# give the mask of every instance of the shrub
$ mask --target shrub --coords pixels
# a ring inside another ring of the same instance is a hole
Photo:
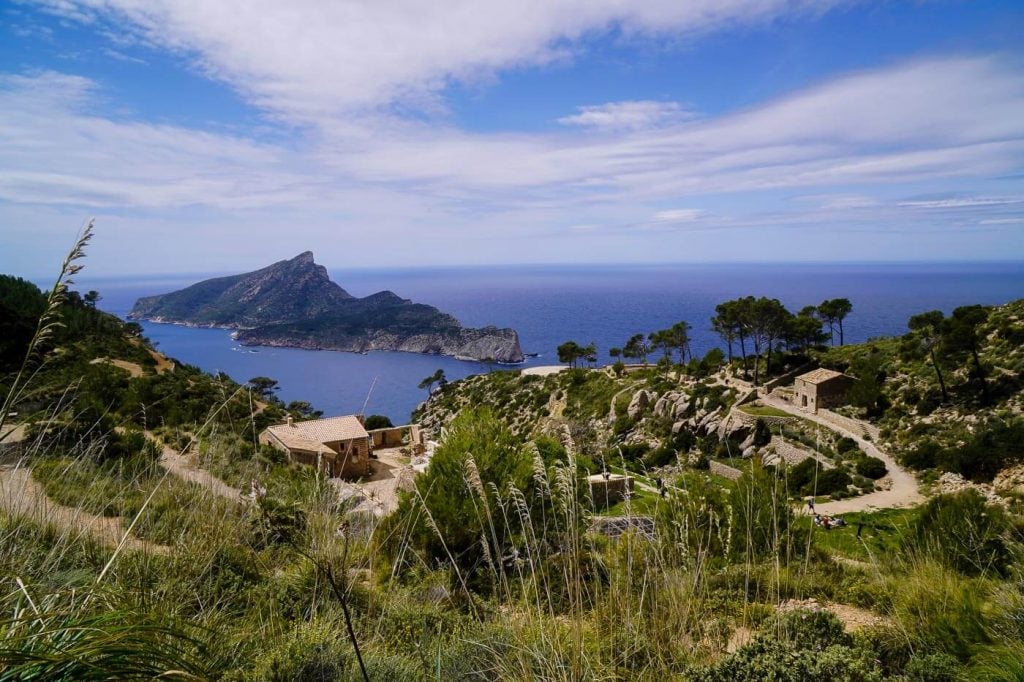
[[[768,444],[771,439],[771,433],[766,423],[762,418],[758,417],[755,423],[753,438],[753,444],[758,447],[762,447]]]
[[[977,490],[969,489],[957,493],[936,496],[927,502],[913,523],[910,539],[916,550],[933,557],[944,565],[967,575],[983,575],[988,573],[1005,574],[1010,564],[1011,555],[1004,536],[1009,529],[1009,520],[1002,508],[989,504]]]
[[[858,460],[855,467],[858,474],[872,480],[876,480],[881,478],[887,474],[887,468],[884,462],[880,459],[875,457],[867,456]]]
[[[843,469],[837,467],[823,471],[818,475],[817,488],[817,494],[822,495],[826,495],[845,492],[847,488],[852,482],[850,475]],[[810,489],[805,492],[810,495]]]
[[[908,662],[904,671],[904,675],[907,682],[959,682],[967,680],[963,666],[952,656],[943,653],[915,654]]]
[[[393,427],[393,423],[387,416],[374,414],[367,417],[365,421],[365,430],[371,430]]]
[[[845,458],[854,455],[859,455],[861,451],[860,447],[854,439],[845,436],[838,439],[836,443],[835,448],[839,455]]]
[[[802,682],[806,680],[828,680],[838,682],[868,682],[882,679],[882,674],[874,661],[874,655],[869,650],[853,646],[852,638],[844,633],[842,625],[831,612],[799,610],[782,614],[771,621],[754,640],[712,667],[696,671],[692,678],[706,682],[739,682],[769,680],[781,682]]]

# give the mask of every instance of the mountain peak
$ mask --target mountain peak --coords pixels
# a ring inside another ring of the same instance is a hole
[[[309,265],[314,264],[314,255],[312,251],[307,250],[301,253],[292,259],[291,258],[291,262],[296,264]]]

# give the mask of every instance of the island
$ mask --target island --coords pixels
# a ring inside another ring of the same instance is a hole
[[[486,360],[502,363],[519,363],[525,359],[515,329],[490,326],[481,328],[464,328],[456,318],[431,306],[404,299],[390,291],[383,291],[361,298],[353,296],[331,280],[324,266],[316,264],[312,252],[307,251],[291,259],[278,262],[254,272],[205,280],[175,292],[140,298],[128,315],[128,319],[196,326],[234,329],[237,340],[243,345],[290,347],[309,349],[360,352],[383,350],[447,355],[466,360]]]

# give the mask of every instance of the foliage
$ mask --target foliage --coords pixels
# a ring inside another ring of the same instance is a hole
[[[450,426],[441,444],[436,450],[426,473],[416,479],[416,494],[407,494],[401,500],[398,515],[409,527],[408,535],[415,549],[424,553],[432,564],[455,562],[460,570],[479,571],[502,554],[520,528],[514,517],[507,521],[500,515],[501,503],[499,498],[509,486],[526,490],[532,468],[531,459],[510,432],[487,410],[463,412]]]
[[[1010,525],[1005,513],[999,506],[989,504],[977,490],[969,489],[953,494],[937,495],[925,504],[912,528],[913,547],[948,567],[969,575],[1004,574],[1010,565],[1011,557],[1006,538]]]
[[[873,480],[877,480],[885,476],[888,472],[886,465],[881,459],[869,456],[865,456],[857,460],[855,466],[856,472],[860,475]]]
[[[373,414],[367,417],[366,416],[365,425],[366,430],[372,430],[386,428],[391,428],[394,426],[390,418],[386,416]]]

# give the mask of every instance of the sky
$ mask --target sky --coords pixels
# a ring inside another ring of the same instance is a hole
[[[54,272],[85,220],[97,221],[87,265],[94,277],[244,271],[310,250],[333,268],[541,263],[593,263],[1024,260],[1024,6],[1020,1],[668,0],[332,0],[41,0],[0,0],[0,271],[35,278]]]

